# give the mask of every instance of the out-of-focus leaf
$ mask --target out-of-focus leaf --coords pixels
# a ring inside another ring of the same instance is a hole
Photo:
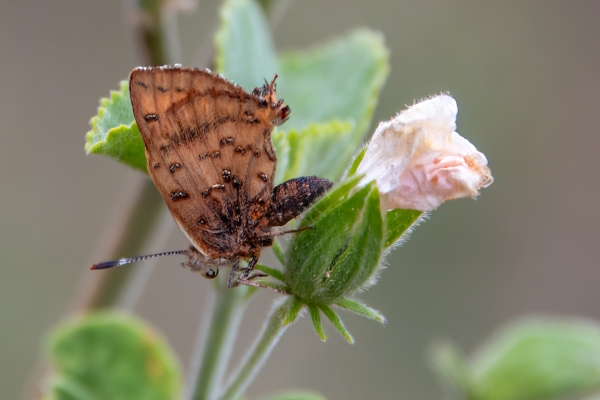
[[[311,123],[326,123],[333,120],[347,121],[353,124],[352,132],[332,150],[337,157],[337,161],[327,166],[330,176],[337,177],[342,173],[364,137],[372,116],[380,90],[389,72],[388,60],[389,56],[381,34],[365,29],[361,29],[341,38],[309,50],[292,52],[283,55],[279,58],[280,68],[280,87],[279,94],[292,109],[291,116],[285,126],[286,130],[304,131]]]
[[[571,319],[530,319],[514,323],[498,333],[492,340],[488,341],[473,358],[472,369],[481,398],[487,400],[512,400],[557,399],[589,393],[600,389],[600,325],[592,321]]]
[[[278,71],[278,65],[273,42],[267,21],[259,4],[253,0],[226,0],[221,9],[221,24],[215,37],[216,51],[215,67],[218,72],[249,91],[263,83],[265,79],[271,80]]]
[[[597,393],[600,389],[600,325],[593,321],[573,318],[528,318],[513,323],[498,332],[489,340],[470,358],[469,362],[463,361],[457,351],[449,345],[437,346],[432,353],[435,369],[460,397],[475,400],[546,400],[573,399]]]
[[[301,131],[291,131],[283,134],[287,143],[290,148],[287,159],[287,166],[279,163],[278,167],[285,173],[282,182],[300,176],[310,176],[314,175],[332,180],[339,178],[339,172],[337,166],[339,159],[339,147],[353,131],[353,123],[334,120],[327,123],[311,124],[305,129]]]
[[[127,315],[111,313],[100,313],[82,317],[58,327],[52,334],[49,345],[49,353],[57,375],[61,384],[54,385],[50,398],[60,400],[73,398],[82,393],[89,393],[91,399],[132,400],[170,400],[178,397],[181,389],[181,377],[177,362],[171,349],[163,339],[142,322]]]
[[[100,154],[107,155],[143,172],[147,172],[144,144],[136,124],[130,100],[128,82],[122,81],[120,91],[111,91],[110,99],[103,98],[97,114],[90,120],[91,130],[86,135],[85,149],[87,154]]]
[[[472,384],[471,373],[466,361],[455,346],[446,342],[438,342],[431,347],[429,352],[432,366],[445,389],[451,394],[450,398],[455,399],[465,399],[474,400],[478,398],[470,392],[474,389]]]

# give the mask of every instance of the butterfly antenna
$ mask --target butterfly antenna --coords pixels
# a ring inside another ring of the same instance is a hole
[[[186,250],[179,250],[175,251],[171,251],[153,254],[148,255],[144,255],[130,258],[122,258],[117,260],[98,263],[93,265],[90,269],[93,270],[98,270],[111,268],[125,265],[148,259],[153,258],[164,256],[177,255],[188,255],[190,251]]]

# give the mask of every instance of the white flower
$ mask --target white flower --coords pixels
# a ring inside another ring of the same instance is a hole
[[[439,95],[409,107],[390,120],[380,123],[369,144],[363,159],[357,170],[357,174],[365,174],[363,184],[376,179],[382,200],[382,206],[384,210],[399,208],[428,211],[435,209],[445,201],[457,198],[477,196],[480,188],[489,186],[493,181],[485,155],[480,152],[467,140],[455,132],[456,126],[457,105],[454,99],[447,95]]]

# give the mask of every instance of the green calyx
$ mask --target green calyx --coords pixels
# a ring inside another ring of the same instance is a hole
[[[285,276],[293,294],[307,304],[331,304],[345,295],[353,293],[367,285],[377,266],[382,252],[383,223],[379,205],[379,194],[373,183],[360,188],[355,187],[357,180],[354,179],[336,189],[310,211],[300,225],[313,227],[297,236],[291,244],[287,255]]]

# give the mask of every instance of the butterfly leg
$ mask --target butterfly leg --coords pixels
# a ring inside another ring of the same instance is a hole
[[[240,285],[239,278],[237,281],[235,278],[239,269],[239,260],[236,260],[232,265],[230,274],[228,278],[228,287],[231,288],[236,287]]]
[[[292,233],[297,233],[302,232],[308,230],[314,229],[314,227],[312,226],[305,226],[297,229],[283,230],[272,230],[264,232],[257,234],[258,239],[259,238],[267,238],[279,236]]]
[[[242,272],[237,279],[235,279],[239,270],[239,263],[234,263],[228,280],[228,287],[231,288],[237,287],[241,285],[264,288],[282,294],[290,294],[283,288],[254,281],[253,279],[270,276],[266,274],[260,273],[250,276],[250,274],[253,270],[258,260],[258,257],[253,256],[248,265]]]

